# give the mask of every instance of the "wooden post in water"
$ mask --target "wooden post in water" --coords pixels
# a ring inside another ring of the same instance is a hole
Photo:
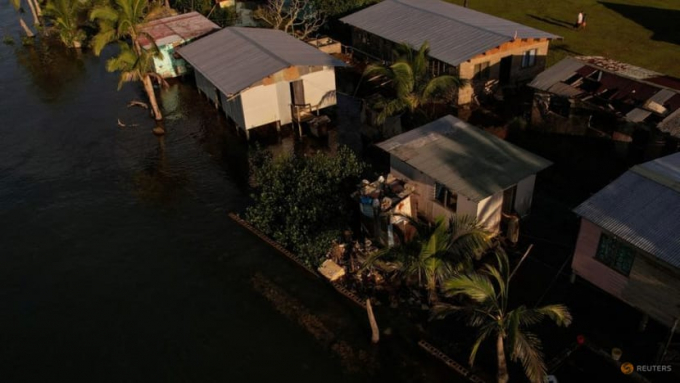
[[[371,339],[372,343],[377,344],[379,341],[379,329],[376,321],[374,316],[371,304],[370,299],[366,299],[366,306],[369,320],[372,332],[372,337]]]

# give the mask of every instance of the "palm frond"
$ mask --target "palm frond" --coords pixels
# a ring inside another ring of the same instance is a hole
[[[449,223],[449,227],[451,231],[451,242],[450,253],[454,258],[461,259],[468,257],[476,259],[480,258],[483,252],[489,249],[491,245],[491,234],[472,216],[465,215],[463,216],[455,216],[450,219]]]
[[[432,102],[438,98],[440,98],[447,93],[452,93],[452,91],[461,87],[465,82],[458,77],[450,75],[442,75],[431,79],[426,83],[422,91],[423,99],[427,102]]]
[[[510,351],[512,361],[520,361],[527,377],[533,383],[543,383],[547,372],[547,368],[543,360],[543,355],[541,351],[541,342],[536,336],[530,333],[523,333],[518,330],[512,335],[513,341],[513,345]]]
[[[541,307],[542,308],[533,309],[533,311],[539,314],[546,316],[554,321],[558,326],[562,326],[567,327],[572,323],[572,318],[571,314],[566,306],[561,304],[554,304]]]
[[[94,7],[90,13],[89,17],[90,21],[105,20],[114,23],[118,20],[119,14],[114,8],[109,5],[103,5]]]
[[[478,333],[477,339],[476,339],[471,351],[468,362],[469,362],[470,366],[474,366],[474,364],[478,350],[481,344],[488,336],[493,334],[497,329],[494,322],[488,322],[482,326]]]
[[[494,287],[490,280],[484,275],[473,273],[471,274],[458,275],[449,279],[443,283],[443,289],[446,296],[451,297],[462,295],[467,297],[479,303],[484,303],[496,300],[496,292]]]

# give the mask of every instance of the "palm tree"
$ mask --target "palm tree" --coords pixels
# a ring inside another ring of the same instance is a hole
[[[511,310],[508,308],[509,284],[512,275],[509,271],[509,263],[506,253],[499,247],[496,252],[497,267],[487,263],[478,271],[454,276],[443,283],[444,294],[448,297],[466,297],[472,302],[466,306],[455,306],[443,303],[434,309],[435,317],[440,318],[456,312],[467,314],[470,325],[479,328],[478,336],[472,348],[469,360],[470,365],[474,364],[475,358],[481,343],[489,337],[495,336],[498,367],[498,383],[506,383],[509,379],[506,358],[506,348],[505,341],[509,342],[507,346],[512,361],[520,361],[529,380],[534,383],[542,382],[546,374],[546,368],[541,351],[541,342],[537,336],[524,330],[528,327],[538,323],[547,317],[560,326],[569,326],[573,319],[567,308],[560,304],[550,305],[539,308],[528,308],[523,305]]]
[[[380,111],[377,117],[377,123],[381,124],[385,122],[386,118],[403,112],[408,112],[412,115],[417,111],[424,112],[423,107],[446,101],[450,97],[446,96],[466,83],[457,76],[449,75],[432,76],[428,70],[429,43],[425,41],[417,52],[405,43],[398,46],[394,53],[398,58],[396,62],[388,66],[378,65],[369,65],[363,75],[368,77],[370,81],[379,81],[385,85],[389,84],[392,89],[393,97],[387,98],[380,96],[375,105]]]
[[[424,287],[428,292],[428,301],[432,304],[438,300],[438,286],[448,278],[471,267],[472,259],[478,259],[491,245],[491,235],[477,221],[474,217],[464,216],[454,216],[447,220],[443,217],[437,217],[433,225],[429,223],[425,224],[407,216],[403,216],[416,230],[416,237],[410,241],[402,239],[402,245],[397,247],[373,254],[369,257],[364,265],[363,269],[370,267],[379,259],[389,259],[394,260],[397,267],[408,278],[417,279],[419,287]]]
[[[152,78],[162,83],[162,78],[153,72],[149,52],[142,48],[139,37],[145,36],[152,44],[151,53],[158,53],[151,37],[139,29],[141,25],[168,10],[156,3],[145,0],[115,0],[110,4],[100,5],[93,8],[90,14],[90,20],[98,23],[99,31],[92,39],[92,47],[95,54],[99,55],[104,47],[113,42],[120,42],[129,39],[130,43],[121,44],[121,51],[119,56],[110,59],[107,63],[107,70],[121,70],[121,82],[138,81],[142,82],[150,102],[155,119],[160,121],[162,117],[156,98],[152,82]],[[122,46],[127,44],[128,48]]]
[[[58,31],[60,39],[67,47],[76,48],[80,48],[83,40],[87,37],[84,31],[80,26],[78,20],[80,13],[84,8],[84,3],[80,0],[49,0],[45,9],[45,16],[53,20],[55,26]]]

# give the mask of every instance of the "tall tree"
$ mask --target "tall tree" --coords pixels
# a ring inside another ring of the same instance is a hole
[[[506,357],[506,349],[508,349],[512,361],[520,361],[529,380],[534,383],[543,382],[546,375],[546,366],[543,360],[540,339],[535,335],[526,331],[527,327],[537,324],[547,317],[560,326],[569,326],[573,319],[567,308],[559,304],[544,306],[540,308],[528,308],[523,305],[513,309],[508,308],[511,273],[509,269],[509,263],[506,253],[499,247],[496,252],[497,266],[486,264],[478,271],[454,276],[442,284],[446,297],[463,297],[470,303],[461,307],[443,303],[435,308],[435,316],[441,318],[452,313],[461,312],[467,316],[469,325],[479,328],[478,336],[472,348],[469,360],[470,365],[474,364],[475,358],[481,343],[489,337],[495,337],[498,368],[498,383],[507,383],[509,379]]]
[[[255,17],[270,25],[272,28],[282,30],[301,39],[305,39],[318,31],[325,22],[326,18],[325,14],[316,7],[313,0],[268,0],[264,6],[257,9],[255,13]]]
[[[368,77],[370,81],[378,81],[390,87],[391,91],[391,97],[380,96],[375,106],[380,110],[376,121],[380,124],[385,122],[386,118],[406,111],[412,115],[417,111],[427,114],[425,107],[434,104],[448,101],[455,90],[466,83],[458,77],[453,75],[443,75],[433,76],[428,69],[430,44],[426,41],[416,52],[407,44],[402,44],[398,46],[394,53],[398,58],[395,63],[387,66],[379,65],[369,65],[364,72],[364,76]]]
[[[99,32],[92,39],[92,47],[95,54],[99,55],[105,46],[116,41],[122,47],[119,56],[110,59],[107,63],[107,70],[121,70],[121,82],[134,81],[141,81],[149,99],[155,119],[161,121],[162,115],[158,105],[152,82],[152,77],[162,83],[161,78],[153,72],[149,56],[157,51],[152,37],[141,31],[140,26],[168,11],[158,3],[145,0],[115,0],[108,4],[96,6],[90,13],[90,20],[98,22]],[[142,36],[153,43],[150,52],[142,48],[140,40]]]

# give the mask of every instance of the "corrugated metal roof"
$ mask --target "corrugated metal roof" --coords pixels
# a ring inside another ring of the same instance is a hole
[[[630,170],[580,205],[574,210],[577,214],[631,244],[674,267],[680,268],[680,188],[680,152],[635,167]]]
[[[396,43],[404,42],[414,47],[419,47],[427,40],[431,46],[430,56],[452,65],[457,65],[477,55],[517,38],[544,38],[555,39],[561,37],[513,22],[439,0],[385,0],[375,5],[345,17],[341,21]]]
[[[197,12],[190,12],[188,13],[164,18],[151,21],[145,24],[141,27],[141,31],[150,35],[157,45],[174,44],[180,44],[192,40],[220,29],[219,26]],[[145,35],[140,35],[140,44],[145,48],[151,45]]]
[[[583,62],[569,57],[564,59],[537,75],[528,85],[533,88],[544,91],[550,91],[550,88],[557,83],[563,82],[571,77],[579,70],[585,66]]]
[[[635,108],[626,114],[626,119],[633,122],[639,122],[643,121],[652,114],[651,113],[651,112],[643,109],[637,108]]]
[[[183,47],[178,50],[179,54],[214,85],[226,95],[237,93],[268,76],[281,70],[293,66],[345,66],[345,63],[279,30],[255,28],[231,27],[222,30]]]
[[[676,137],[680,137],[680,108],[674,111],[674,112],[670,114],[660,123],[657,126],[660,130]]]
[[[516,146],[502,139],[449,115],[421,127],[402,134],[378,144],[379,147],[424,173],[455,192],[475,201],[479,201],[509,187],[549,166],[551,162]]]

